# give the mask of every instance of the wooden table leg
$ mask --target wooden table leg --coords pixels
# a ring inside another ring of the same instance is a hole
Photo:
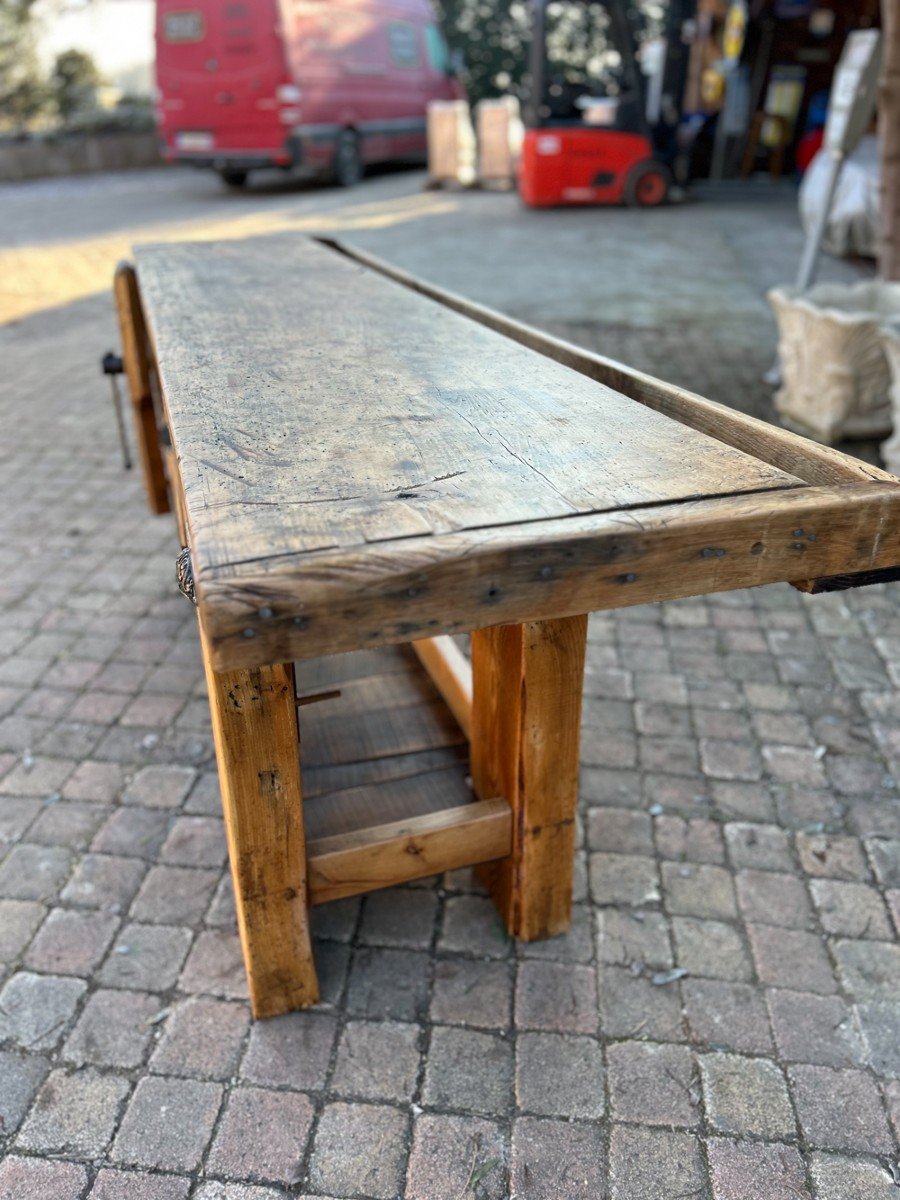
[[[503,795],[513,808],[513,848],[510,856],[479,868],[511,936],[528,941],[563,933],[571,924],[572,878],[579,769],[580,718],[587,625],[586,615],[490,628],[472,633],[473,699],[471,753],[473,784],[479,796]]]
[[[319,997],[310,933],[305,838],[303,820],[293,666],[289,664],[223,672],[213,671],[205,641],[203,648],[226,829],[239,926],[253,1013],[260,1018],[312,1006]]]
[[[152,512],[159,514],[170,511],[168,489],[160,444],[152,391],[149,343],[134,267],[127,263],[121,263],[117,268],[114,281],[114,291],[122,341],[122,357],[132,403],[137,441],[148,503]]]

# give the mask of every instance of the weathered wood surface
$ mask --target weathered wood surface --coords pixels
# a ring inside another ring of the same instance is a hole
[[[459,633],[496,624],[582,613],[791,580],[892,567],[900,561],[900,485],[873,482],[760,493],[448,535],[406,539],[393,545],[389,556],[381,546],[358,547],[354,553],[324,551],[280,561],[278,573],[261,570],[245,579],[208,581],[204,597],[215,617],[214,654],[222,664],[274,661],[426,637],[439,631]]]
[[[436,638],[426,639],[412,643],[412,647],[467,739],[471,737],[472,679],[471,665],[453,639],[446,634]]]
[[[514,812],[510,855],[480,870],[511,936],[528,941],[563,933],[571,924],[572,877],[579,770],[579,748],[583,674],[588,617],[578,617],[495,627],[472,634],[473,700],[471,758],[473,785],[478,796],[502,795]]]
[[[310,937],[303,810],[298,763],[297,728],[292,667],[281,665],[218,673],[212,669],[204,641],[204,659],[239,929],[253,1013],[260,1018],[314,1005],[319,996]]]
[[[526,620],[770,582],[894,566],[900,561],[900,486],[880,471],[541,334],[392,271],[365,265],[328,246],[277,236],[250,242],[142,248],[137,263],[182,476],[198,597],[217,668],[282,661]],[[816,541],[792,533],[812,526]]]

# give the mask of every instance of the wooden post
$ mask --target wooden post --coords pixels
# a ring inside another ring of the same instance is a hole
[[[881,208],[882,238],[879,255],[879,267],[881,278],[890,281],[900,279],[900,0],[882,0],[883,60],[879,101],[878,122],[881,162]]]
[[[572,881],[579,768],[580,722],[587,619],[586,615],[490,628],[472,633],[473,693],[471,763],[474,789],[481,798],[503,795],[513,808],[513,838],[511,855],[478,868],[511,935],[527,942],[567,931],[571,919]]]
[[[122,341],[122,357],[129,388],[134,418],[135,431],[149,507],[155,514],[168,513],[170,509],[167,483],[159,440],[159,435],[152,393],[149,345],[134,267],[126,262],[117,267],[114,280],[114,291]]]
[[[293,665],[278,665],[218,673],[211,668],[208,646],[203,638],[203,650],[237,914],[253,1013],[257,1017],[272,1016],[313,1005],[319,997],[311,943]]]

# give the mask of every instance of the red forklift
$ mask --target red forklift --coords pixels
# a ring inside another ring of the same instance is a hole
[[[665,203],[672,183],[686,54],[681,28],[694,9],[691,0],[669,0],[663,36],[655,45],[663,60],[657,64],[653,113],[648,116],[649,85],[638,64],[637,23],[639,16],[631,0],[532,0],[533,23],[530,56],[530,88],[523,107],[525,134],[519,166],[519,193],[528,207],[623,204],[648,207]]]

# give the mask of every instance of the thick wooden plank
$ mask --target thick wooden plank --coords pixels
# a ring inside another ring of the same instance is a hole
[[[483,305],[418,278],[361,249],[323,238],[323,243],[334,247],[346,256],[477,322],[624,394],[634,400],[748,454],[754,455],[813,486],[868,481],[890,482],[895,478],[888,473],[860,460],[666,382],[614,360],[568,342]]]
[[[684,425],[403,287],[319,244],[290,235],[239,241],[142,247],[136,252],[140,281],[182,474],[201,602],[206,571],[267,561],[302,551],[383,543],[402,539],[694,498],[800,485],[797,478]]]
[[[279,572],[261,570],[243,580],[227,578],[206,581],[207,622],[218,667],[297,659],[368,645],[396,642],[529,619],[568,615],[783,581],[892,567],[900,563],[900,485],[872,482],[749,495],[674,505],[398,542],[389,557],[377,546],[356,550],[349,568],[346,553],[330,552],[281,561]]]
[[[319,997],[309,929],[306,857],[299,769],[293,671],[285,665],[217,673],[204,653],[212,720],[238,920],[253,1013],[260,1018],[311,1006]]]
[[[499,794],[509,801],[513,811],[513,836],[510,854],[481,871],[510,935],[528,941],[565,932],[571,920],[573,859],[578,786],[580,722],[587,616],[479,630],[471,635],[474,689],[471,750],[473,787],[479,796]]]
[[[340,702],[300,710],[300,731],[303,762],[313,767],[330,764],[359,762],[465,743],[465,737],[440,697],[427,702],[413,702],[391,708],[375,708],[352,712],[340,712]]]
[[[153,512],[159,514],[168,512],[170,508],[167,483],[162,457],[151,383],[151,359],[146,327],[134,269],[130,263],[122,263],[117,268],[114,279],[114,293],[122,343],[122,357],[131,399],[135,433],[149,508]]]
[[[425,769],[399,777],[375,781],[304,800],[304,818],[308,841],[354,832],[368,827],[430,814],[472,802],[473,796],[468,780],[468,765],[460,760],[437,768]]]
[[[499,857],[507,853],[511,842],[512,815],[506,801],[494,799],[469,804],[437,813],[312,842],[309,847],[309,872],[311,901],[315,904],[381,888]]]
[[[454,745],[409,754],[404,754],[345,764],[330,764],[314,767],[302,763],[302,783],[304,800],[391,780],[398,780],[450,767],[466,765],[467,771],[468,748],[465,744]]]
[[[451,637],[445,636],[412,642],[413,649],[449,708],[467,739],[471,737],[472,679],[472,672],[470,663]]]

